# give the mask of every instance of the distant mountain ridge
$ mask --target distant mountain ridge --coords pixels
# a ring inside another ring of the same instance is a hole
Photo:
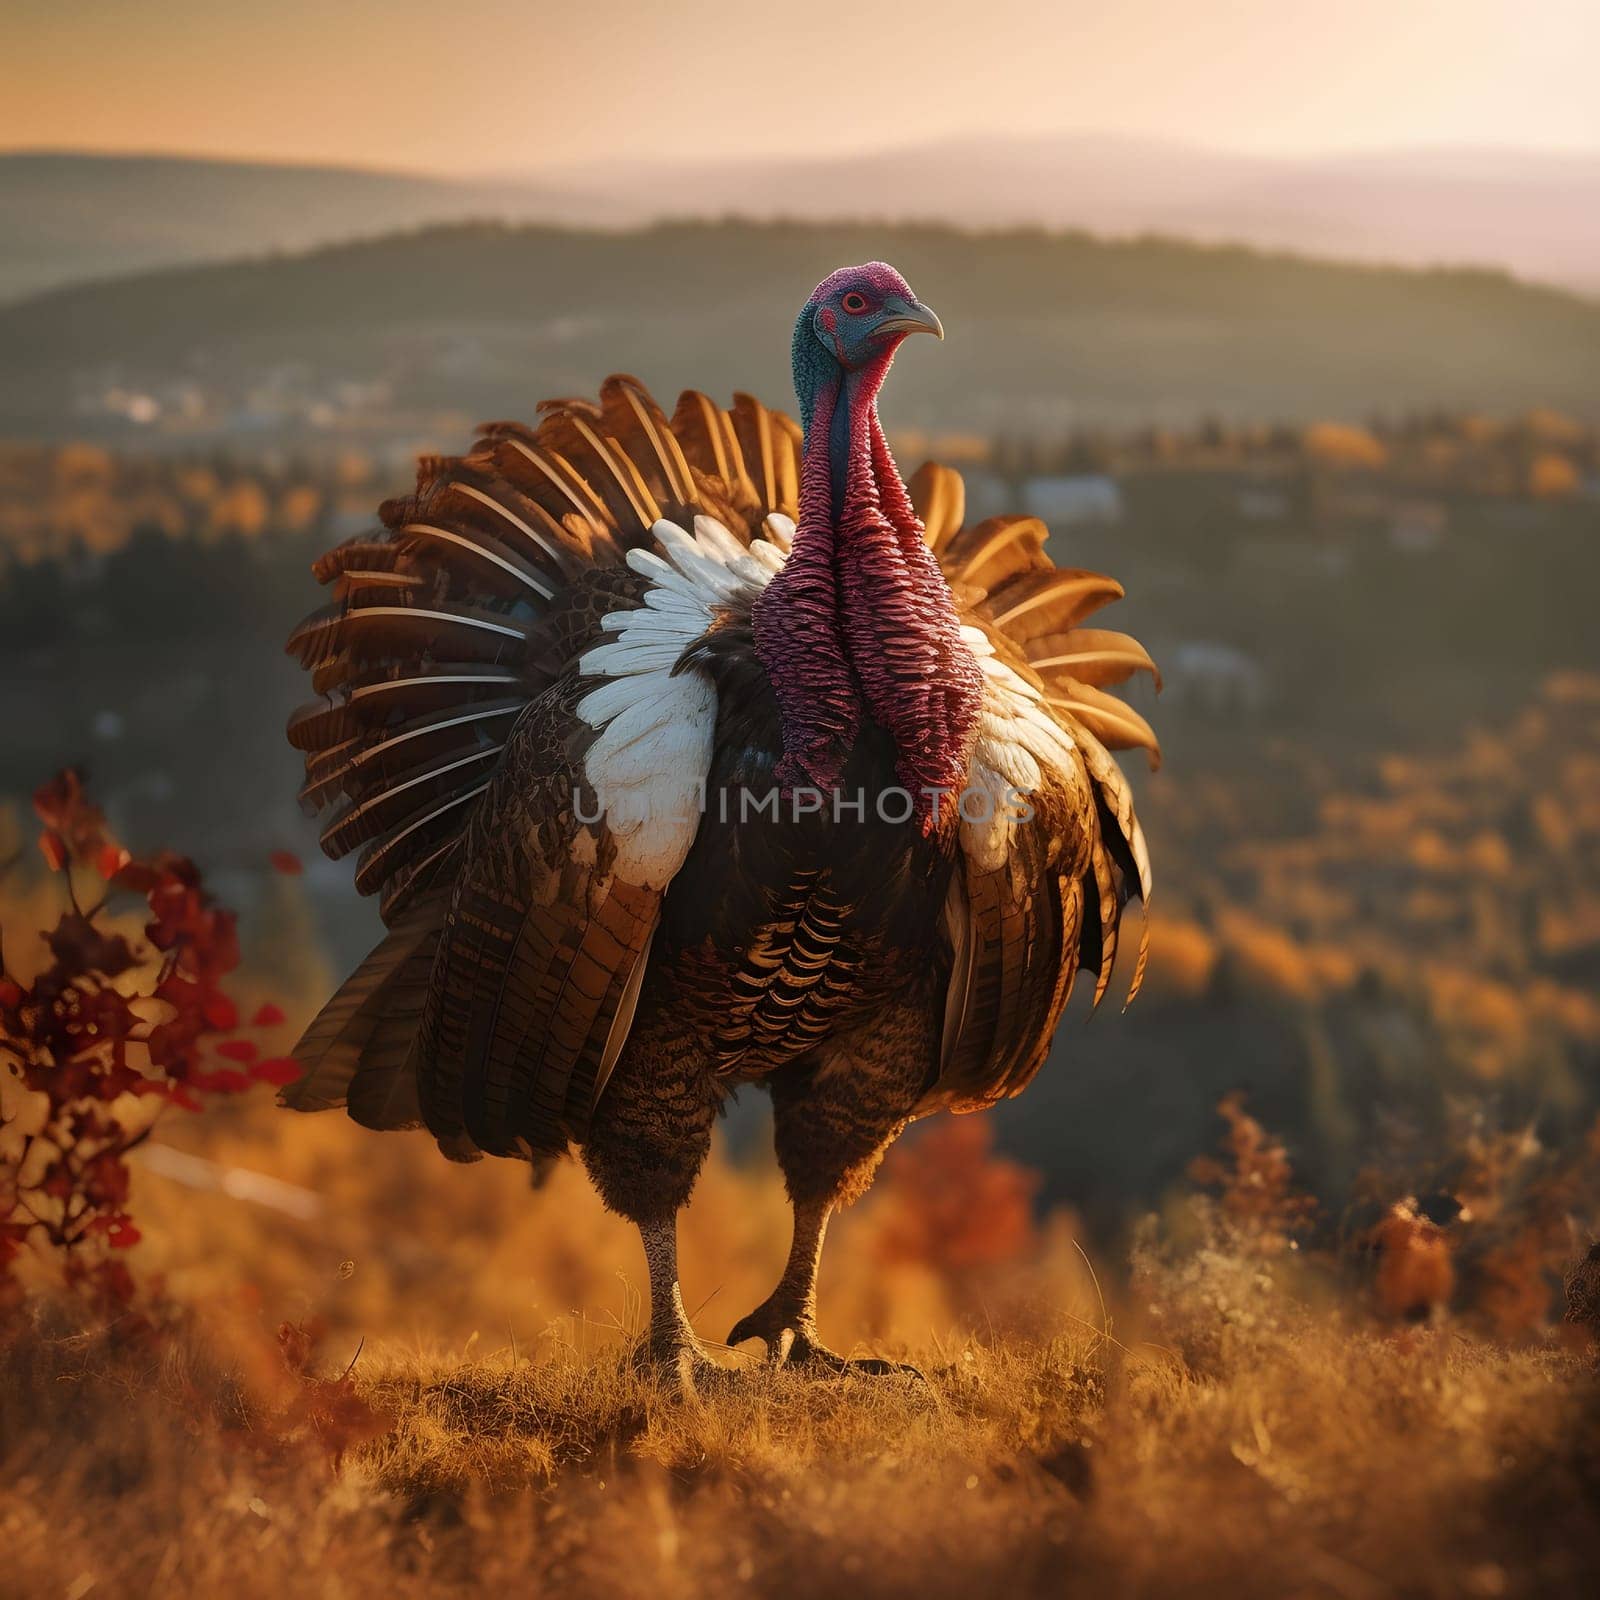
[[[398,172],[195,159],[179,156],[113,156],[60,152],[19,152],[0,155],[0,302],[76,281],[103,279],[168,266],[294,251],[433,223],[479,218],[589,220],[581,198],[524,180],[475,182]]]
[[[699,162],[620,161],[465,178],[335,167],[306,167],[167,156],[110,156],[68,152],[0,152],[0,301],[69,282],[164,266],[307,248],[439,223],[480,220],[622,227],[658,221],[735,215],[758,219],[926,221],[968,227],[1082,228],[1119,236],[1153,233],[1365,261],[1498,266],[1527,278],[1600,293],[1600,155],[1446,149],[1279,160],[1124,137],[1072,135],[1029,139],[970,137],[849,157]]]
[[[1043,225],[1124,236],[1150,232],[1206,242],[1231,242],[1341,259],[1409,265],[1486,265],[1589,292],[1600,291],[1600,153],[1571,155],[1505,150],[1410,150],[1324,157],[1270,158],[1136,138],[1083,134],[1025,139],[970,137],[853,157],[649,168],[631,162],[569,168],[561,180],[642,217],[733,214],[758,217],[932,220],[967,226]]]

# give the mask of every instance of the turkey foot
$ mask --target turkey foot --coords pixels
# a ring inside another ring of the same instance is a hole
[[[751,1338],[760,1338],[765,1342],[770,1365],[803,1368],[839,1376],[859,1375],[901,1375],[923,1380],[923,1373],[914,1366],[875,1357],[843,1357],[822,1343],[817,1336],[814,1319],[802,1313],[790,1313],[772,1298],[737,1323],[728,1336],[728,1344],[733,1347]]]
[[[632,1355],[635,1371],[654,1376],[662,1387],[675,1394],[702,1397],[736,1383],[738,1375],[707,1358],[685,1312],[677,1272],[676,1216],[656,1219],[640,1226],[651,1286],[651,1315],[648,1331]]]
[[[672,1394],[702,1398],[727,1389],[739,1380],[739,1374],[712,1361],[694,1339],[658,1340],[647,1335],[635,1348],[632,1358],[633,1368],[639,1375],[653,1379],[663,1389]]]
[[[907,1375],[922,1379],[923,1375],[914,1367],[873,1357],[845,1358],[827,1347],[818,1339],[815,1314],[817,1273],[832,1204],[814,1199],[795,1203],[793,1240],[784,1273],[772,1295],[734,1326],[726,1342],[732,1347],[757,1336],[765,1342],[770,1366],[806,1367],[836,1375]]]

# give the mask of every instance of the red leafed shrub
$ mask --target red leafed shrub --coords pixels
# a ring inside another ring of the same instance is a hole
[[[1032,1204],[1040,1181],[1033,1171],[993,1151],[993,1125],[980,1115],[942,1118],[919,1137],[895,1148],[887,1161],[884,1187],[893,1204],[877,1244],[883,1260],[915,1262],[951,1273],[1018,1260],[1031,1252],[1037,1243]]]
[[[1243,1096],[1236,1092],[1225,1096],[1216,1107],[1227,1126],[1219,1157],[1199,1157],[1190,1163],[1189,1176],[1196,1184],[1218,1190],[1221,1214],[1241,1237],[1267,1253],[1291,1247],[1292,1236],[1309,1226],[1316,1202],[1294,1190],[1292,1167],[1284,1146],[1244,1109]]]
[[[292,1079],[293,1063],[257,1060],[253,1042],[228,1038],[238,1026],[238,1012],[221,985],[240,960],[233,913],[211,901],[192,862],[171,852],[136,858],[109,836],[103,815],[86,799],[78,773],[66,770],[35,793],[34,805],[42,824],[40,852],[61,883],[64,906],[57,923],[42,933],[51,960],[27,985],[11,975],[0,944],[0,1302],[16,1298],[15,1262],[30,1247],[56,1258],[67,1284],[111,1305],[127,1303],[134,1283],[118,1253],[138,1243],[139,1231],[126,1209],[130,1186],[126,1158],[171,1106],[197,1112],[204,1097]],[[142,944],[105,925],[112,901],[145,899]]]

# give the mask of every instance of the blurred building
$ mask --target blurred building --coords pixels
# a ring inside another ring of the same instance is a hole
[[[1021,509],[1027,514],[1039,517],[1052,527],[1091,524],[1115,524],[1123,521],[1124,509],[1121,491],[1113,479],[1102,473],[1030,477],[1022,484]]]
[[[1271,696],[1268,680],[1260,663],[1239,648],[1216,640],[1189,640],[1163,652],[1162,661],[1164,682],[1163,706],[1174,705],[1215,717],[1243,715],[1256,716],[1265,709]]]

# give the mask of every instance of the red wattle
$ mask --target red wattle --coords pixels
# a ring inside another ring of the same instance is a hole
[[[827,437],[838,396],[837,384],[817,396],[810,440],[802,465],[799,520],[789,558],[769,583],[753,612],[755,645],[773,687],[782,720],[784,752],[775,775],[785,790],[807,783],[827,792],[837,785],[859,727],[860,703],[840,632],[834,560],[834,530],[828,516],[815,516],[815,508],[828,506],[830,494]]]
[[[756,647],[774,687],[783,723],[784,754],[777,773],[785,787],[807,781],[825,790],[838,784],[864,709],[897,743],[896,778],[911,793],[922,830],[954,817],[954,800],[964,783],[982,697],[982,672],[961,637],[953,601],[887,445],[876,409],[876,395],[894,353],[889,348],[853,386],[842,504],[834,516],[829,443],[839,384],[817,396],[802,467],[799,520],[792,553],[755,608]],[[928,789],[949,793],[953,802],[937,806]]]

